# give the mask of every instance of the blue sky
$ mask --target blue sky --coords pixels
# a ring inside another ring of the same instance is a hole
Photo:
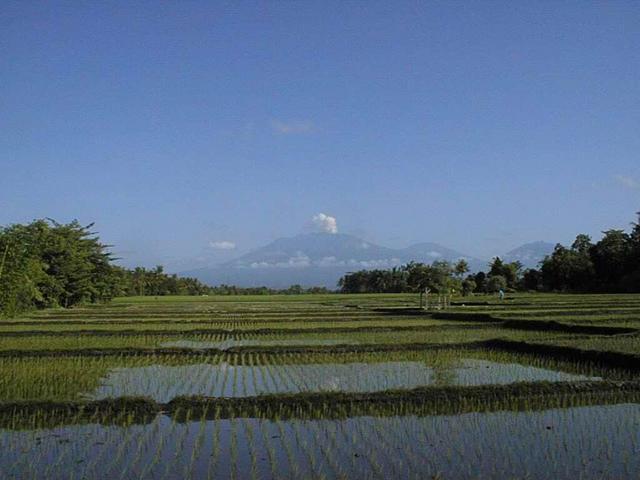
[[[436,242],[484,258],[533,240],[570,242],[577,232],[597,234],[606,227],[626,228],[640,205],[640,7],[637,2],[108,2],[3,2],[0,8],[0,225],[49,216],[61,221],[96,222],[97,229],[129,265],[165,263],[173,268],[199,261],[223,260],[277,238],[309,230],[312,217],[322,212],[335,218],[338,230],[395,248],[422,241]]]

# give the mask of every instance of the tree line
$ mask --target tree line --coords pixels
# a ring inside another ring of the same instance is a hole
[[[91,230],[93,224],[84,226],[75,221],[64,225],[50,219],[40,219],[25,225],[16,224],[0,228],[0,315],[13,315],[32,309],[55,307],[71,307],[79,304],[104,302],[118,296],[156,294],[201,294],[207,291],[207,287],[195,279],[166,275],[160,267],[150,270],[139,268],[131,270],[115,265],[109,246],[101,242],[96,233]]]
[[[570,247],[556,244],[553,252],[542,260],[537,268],[522,270],[521,265],[511,264],[513,271],[503,271],[504,281],[509,288],[526,291],[571,292],[580,293],[640,293],[640,212],[637,212],[637,222],[632,222],[630,232],[619,229],[611,229],[604,231],[601,239],[594,243],[589,235],[579,233]],[[479,286],[483,284],[482,271],[474,278]]]
[[[243,288],[231,285],[208,286],[195,279],[165,273],[163,267],[128,269],[114,264],[115,259],[109,249],[92,230],[93,224],[83,226],[76,221],[64,225],[47,218],[0,228],[0,315],[12,315],[32,309],[54,307],[71,307],[79,304],[104,302],[118,296],[147,295],[237,295],[331,293],[324,287],[303,288],[298,284],[282,290],[260,287]],[[546,256],[537,269],[524,270],[519,262],[507,263],[496,257],[490,264],[488,271],[471,274],[465,260],[453,264],[441,261],[428,264],[413,262],[392,269],[363,270],[346,274],[339,280],[338,287],[343,293],[386,293],[423,292],[426,288],[435,293],[489,293],[504,290],[583,292],[640,292],[640,211],[637,222],[632,224],[631,231],[612,229],[605,231],[601,240],[594,244],[588,235],[580,234],[569,248],[558,244],[551,255]]]
[[[504,262],[499,256],[493,259],[487,272],[482,271],[464,276],[469,270],[466,261],[461,260],[454,264],[438,260],[431,265],[413,262],[400,267],[383,270],[363,270],[349,273],[341,278],[338,285],[343,293],[387,293],[420,292],[427,288],[436,293],[461,292],[464,296],[473,293],[491,293],[501,291],[547,291],[589,293],[640,293],[640,212],[638,212],[638,222],[633,222],[630,233],[617,229],[604,230],[602,239],[594,244],[588,235],[579,234],[569,248],[558,243],[552,253],[541,261],[538,268],[524,269],[520,262]]]
[[[341,292],[348,293],[395,293],[424,291],[425,287],[436,293],[450,293],[455,291],[467,295],[471,293],[491,293],[501,291],[544,291],[590,293],[640,293],[640,212],[638,212],[638,222],[632,224],[631,232],[613,229],[604,231],[601,241],[593,243],[588,235],[580,234],[569,248],[558,243],[551,255],[546,256],[537,268],[524,269],[520,262],[505,262],[497,256],[492,260],[487,272],[482,271],[462,277],[469,271],[466,261],[462,260],[453,265],[447,262],[437,261],[430,265],[412,262],[397,268],[382,270],[363,270],[349,273],[341,278],[338,284]]]
[[[152,269],[147,269],[140,267],[130,270],[120,267],[114,267],[120,278],[120,289],[115,296],[155,296],[178,295],[265,295],[282,294],[286,295],[307,294],[317,294],[332,293],[326,287],[313,287],[305,288],[300,285],[295,284],[285,288],[277,289],[264,286],[252,287],[241,287],[234,285],[221,284],[217,286],[211,286],[201,283],[198,279],[187,277],[180,277],[175,274],[168,274],[164,272],[163,266],[159,265]]]
[[[579,234],[569,248],[558,243],[551,255],[547,256],[538,269],[525,272],[523,281],[527,289],[580,292],[585,293],[640,293],[640,212],[638,212],[638,221],[631,224],[632,228],[629,233],[619,229],[604,230],[602,240],[594,243],[588,235]]]
[[[293,285],[281,289],[269,288],[265,286],[253,287],[241,287],[234,285],[223,284],[216,286],[211,286],[204,284],[195,278],[178,276],[178,275],[165,273],[163,265],[159,265],[154,268],[148,269],[141,267],[130,269],[117,266],[112,266],[114,276],[117,277],[116,288],[112,297],[133,296],[202,295],[235,295],[310,294],[331,293],[324,287],[315,287],[305,288],[299,285]]]
[[[405,265],[388,269],[362,270],[348,273],[339,279],[338,285],[342,293],[398,293],[423,291],[428,288],[435,293],[449,293],[454,290],[462,288],[462,277],[469,269],[466,261],[461,260],[454,266],[445,261],[438,261],[428,264],[417,262],[411,262]]]
[[[522,267],[519,263],[505,263],[499,258],[495,258],[491,264],[489,273],[480,272],[464,277],[469,271],[468,261],[461,259],[453,264],[446,261],[436,261],[431,264],[412,262],[402,266],[389,269],[365,270],[348,273],[339,280],[338,285],[342,293],[398,293],[423,292],[427,289],[431,292],[441,294],[461,293],[467,295],[476,292],[495,292],[515,287],[518,281],[518,273]]]
[[[110,246],[101,242],[97,234],[92,231],[93,224],[83,226],[76,221],[66,224],[59,223],[50,219],[40,219],[27,224],[15,224],[0,228],[0,316],[12,316],[28,310],[55,307],[71,307],[82,304],[105,302],[115,297],[139,295],[144,296],[230,294],[274,294],[327,293],[328,289],[320,287],[306,289],[298,285],[279,290],[264,287],[252,288],[242,288],[231,285],[209,286],[194,278],[184,277],[165,273],[162,265],[149,269],[140,267],[129,269],[114,264],[115,258],[109,250]]]

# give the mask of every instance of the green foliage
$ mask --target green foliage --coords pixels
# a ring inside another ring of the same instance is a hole
[[[621,279],[638,268],[638,264],[632,265],[632,243],[630,235],[621,230],[609,230],[604,232],[604,237],[590,249],[590,255],[593,263],[596,275],[596,279],[599,289],[604,289],[611,288],[619,291]]]
[[[518,262],[505,263],[500,257],[495,257],[489,265],[489,270],[488,274],[482,271],[477,273],[472,277],[475,284],[474,291],[480,293],[495,293],[501,290],[515,290],[521,287],[522,277],[522,264]]]
[[[204,295],[210,293],[211,288],[196,279],[187,277],[179,277],[174,274],[165,274],[163,266],[159,265],[152,269],[147,269],[140,267],[130,270],[119,267],[113,267],[113,272],[118,278],[117,289],[114,296],[154,296],[177,295]]]
[[[435,293],[449,293],[453,290],[461,290],[460,281],[457,274],[448,262],[437,261],[430,265],[422,263],[412,262],[401,267],[384,270],[363,270],[347,274],[340,279],[338,283],[342,293],[388,293],[421,292],[428,288]]]
[[[481,272],[476,273],[473,278],[476,284],[475,292],[491,292],[495,290],[495,285],[490,285],[492,277],[501,276],[506,282],[506,288],[512,290],[544,290],[549,291],[595,293],[595,292],[628,293],[640,292],[640,212],[638,212],[638,223],[632,223],[632,231],[628,233],[614,229],[603,232],[604,236],[599,242],[593,244],[590,237],[584,234],[578,235],[570,248],[558,244],[551,255],[547,256],[541,263],[539,269],[529,269],[522,273],[522,266],[519,262],[505,263],[498,257],[493,260],[488,274]]]
[[[519,262],[504,263],[499,257],[495,257],[493,261],[490,265],[489,277],[488,281],[490,284],[491,277],[502,277],[505,281],[505,288],[515,289],[517,286],[521,276],[522,264]],[[487,285],[488,291],[495,291],[488,288]]]
[[[482,292],[486,292],[486,290],[487,276],[485,272],[481,271],[477,272],[474,276],[474,280],[476,285],[475,292],[481,293]]]
[[[471,294],[476,290],[477,286],[476,281],[475,281],[473,276],[468,276],[462,283],[462,292],[463,296],[467,296]]]
[[[460,290],[459,281],[454,276],[454,270],[448,262],[444,261],[434,261],[431,265],[417,264],[410,264],[409,273],[409,277],[408,284],[416,291],[421,291],[427,288],[433,292],[438,293],[451,293],[452,290]],[[412,273],[416,271],[415,275]]]
[[[522,278],[521,285],[522,289],[526,291],[536,291],[542,289],[542,276],[541,272],[535,269],[527,269],[524,273]]]
[[[298,284],[283,290],[275,290],[264,287],[246,288],[225,285],[210,287],[193,278],[185,278],[167,274],[161,265],[149,270],[141,267],[130,270],[113,264],[113,258],[108,249],[91,230],[93,224],[82,226],[76,221],[66,224],[61,224],[49,219],[34,221],[27,225],[17,224],[0,228],[0,316],[13,316],[25,311],[38,308],[61,307],[67,308],[82,304],[104,302],[119,296],[154,296],[177,295],[239,294],[264,295],[276,293],[291,294],[314,293],[330,293],[326,288],[315,288],[305,289]]]
[[[557,245],[553,253],[543,261],[540,269],[541,281],[541,289],[560,291],[593,292],[640,292],[640,223],[632,223],[633,227],[631,233],[613,229],[603,232],[604,237],[594,245],[589,236],[582,234],[577,236],[570,249],[561,245]]]
[[[595,272],[593,263],[590,257],[589,252],[591,248],[579,250],[575,248],[567,249],[561,245],[557,245],[554,250],[553,254],[545,259],[541,268],[542,282],[545,287],[551,290],[574,290],[587,289],[591,287],[594,281]]]
[[[490,293],[496,293],[507,288],[507,280],[504,276],[500,275],[493,275],[488,278],[486,290]]]
[[[0,314],[12,315],[28,309],[61,306],[67,307],[82,303],[110,299],[113,280],[110,275],[111,269],[111,257],[106,245],[102,244],[90,229],[93,225],[81,226],[76,220],[66,225],[49,220],[37,220],[27,225],[18,224],[0,228],[0,250],[2,254],[0,273]]]
[[[399,268],[394,268],[387,270],[375,269],[377,270],[363,270],[347,274],[339,279],[338,285],[343,293],[400,293],[409,291],[408,281],[409,277],[409,272],[405,267]]]
[[[463,259],[461,259],[455,264],[454,269],[454,271],[456,275],[460,280],[464,274],[470,271],[469,266],[467,261]]]

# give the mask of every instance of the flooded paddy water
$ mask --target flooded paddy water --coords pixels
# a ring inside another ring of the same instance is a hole
[[[233,338],[217,342],[208,341],[178,340],[160,343],[160,347],[179,348],[206,349],[228,350],[235,347],[254,346],[307,346],[330,345],[338,345],[344,342],[336,339],[300,338],[287,338],[275,340],[263,339],[237,339]],[[356,341],[351,343],[360,343]]]
[[[60,479],[75,478],[120,479],[231,478],[243,479],[374,478],[441,478],[474,479],[530,478],[543,479],[572,478],[590,479],[613,478],[635,478],[640,469],[640,406],[635,403],[526,412],[502,411],[433,416],[356,417],[338,420],[285,420],[242,418],[178,422],[162,414],[146,425],[112,426],[89,424],[23,431],[0,429],[0,476],[9,479],[37,478]]]
[[[96,399],[125,396],[145,396],[160,402],[167,402],[177,396],[196,395],[219,397],[241,397],[268,394],[312,392],[366,392],[397,389],[409,389],[425,386],[462,386],[504,384],[519,382],[553,382],[601,380],[601,377],[576,374],[513,363],[503,363],[471,358],[464,358],[446,365],[432,366],[424,362],[411,361],[368,363],[337,363],[274,365],[251,366],[230,364],[224,361],[217,364],[201,364],[182,366],[155,365],[140,367],[111,369],[105,377],[100,379],[100,386],[94,391],[87,394],[85,398]]]
[[[540,356],[491,351],[446,348],[430,351],[351,353],[294,353],[288,354],[242,353],[221,353],[210,355],[187,356],[181,355],[157,356],[141,355],[130,357],[70,357],[53,360],[46,358],[0,358],[0,401],[21,400],[92,400],[123,397],[147,397],[164,404],[179,396],[236,397],[313,392],[372,392],[423,387],[502,385],[523,382],[576,382],[608,380],[633,380],[637,376],[633,372],[565,361],[553,361]]]
[[[510,329],[493,320],[483,323],[477,313],[527,322],[529,317],[571,322],[581,315],[596,323],[624,321],[640,310],[640,297],[625,296],[625,309],[607,308],[608,297],[589,298],[564,296],[523,296],[506,305],[490,301],[451,308],[456,315],[444,320],[414,311],[415,296],[359,296],[324,295],[321,300],[255,299],[237,301],[209,299],[151,300],[88,309],[86,322],[82,310],[53,312],[7,323],[0,331],[0,478],[174,479],[179,478],[420,478],[640,478],[640,350],[636,335],[578,335],[540,330]],[[238,330],[226,332],[192,333],[203,325]],[[128,409],[138,400],[142,413]],[[392,306],[392,314],[384,315],[380,309]],[[585,356],[584,347],[599,353]],[[500,340],[512,341],[511,350]],[[609,362],[613,351],[618,362]],[[554,347],[566,349],[557,355]]]

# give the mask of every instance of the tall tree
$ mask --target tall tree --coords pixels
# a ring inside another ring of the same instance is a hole
[[[460,259],[455,265],[454,267],[454,271],[455,273],[458,277],[460,280],[468,271],[469,273],[469,266],[468,262],[464,259]]]
[[[591,248],[591,257],[595,271],[596,280],[601,290],[605,290],[609,289],[615,291],[620,290],[620,282],[623,277],[631,273],[636,267],[632,262],[632,243],[630,235],[621,230],[612,229],[603,232],[604,237]]]

